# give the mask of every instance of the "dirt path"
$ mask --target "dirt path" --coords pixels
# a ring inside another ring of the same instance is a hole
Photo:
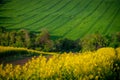
[[[15,65],[21,65],[21,66],[25,64],[27,62],[32,59],[32,57],[28,57],[23,59],[10,62],[8,63]]]
[[[30,60],[31,60],[33,56],[29,57],[25,57],[21,59],[19,59],[8,61],[4,61],[4,57],[3,59],[0,59],[0,64],[7,64],[20,65],[22,66]],[[51,55],[47,55],[45,56],[47,60],[47,61],[53,56]],[[34,57],[36,58],[40,57],[38,56]]]
[[[14,61],[7,63],[10,64],[17,65],[21,65],[22,66],[30,60],[33,58],[31,57],[26,57],[26,58]],[[53,57],[51,56],[45,56],[47,59],[48,62],[49,58]],[[34,57],[36,58],[40,57],[38,56]]]

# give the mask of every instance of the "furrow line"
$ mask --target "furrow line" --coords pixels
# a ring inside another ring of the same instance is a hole
[[[120,10],[120,8],[116,11],[115,11],[113,16],[111,20],[107,26],[103,31],[104,34],[107,34],[108,33],[108,29],[112,27],[111,25],[118,14]]]
[[[58,27],[59,27],[65,24],[65,23],[67,24],[75,19],[74,18],[76,18],[80,12],[82,12],[85,10],[85,8],[87,8],[90,4],[92,2],[92,0],[89,1],[85,6],[84,8],[82,8],[80,11],[77,12],[75,15],[73,19],[70,19],[62,24],[62,25],[56,26],[56,28],[53,29],[54,32],[56,29],[58,29]],[[76,7],[73,7],[76,8],[81,3],[81,1],[76,5]],[[66,22],[67,22],[67,23]]]
[[[15,26],[24,22],[34,17],[34,18],[39,16],[40,14],[39,15],[35,14],[23,20],[18,23],[10,25],[11,26]],[[26,14],[21,14],[23,15],[18,15],[21,16]],[[42,19],[46,17],[45,15],[43,18],[40,19]]]
[[[61,15],[62,17],[62,14],[60,15],[59,16],[55,18],[51,21],[44,25],[45,26],[49,25],[59,18]],[[77,7],[81,1],[79,1],[74,7],[69,10],[70,11],[74,9],[75,7],[76,9],[76,5]],[[69,20],[70,20],[70,19],[69,18]],[[65,25],[65,22],[64,23]],[[63,24],[62,23],[62,25],[63,25]]]
[[[90,27],[89,25],[89,28],[83,33],[84,34],[80,36],[82,37],[87,34],[93,30],[95,29],[93,28],[97,26],[94,25],[98,22],[99,22],[100,19],[102,19],[102,17],[111,7],[111,5],[109,5],[104,11],[95,21],[95,22],[92,23]]]
[[[93,12],[95,12],[104,1],[105,0],[101,0],[101,2],[96,6],[94,10],[87,15],[81,19],[82,20],[78,22],[80,23],[76,23],[78,24],[74,25],[75,27],[68,29],[70,30],[63,34],[63,36],[64,36],[71,32],[71,31],[75,29],[72,28],[78,28],[76,27],[82,23],[81,21],[84,21],[85,19],[93,14]]]
[[[51,13],[50,13],[44,17],[40,19],[35,22],[28,25],[24,26],[25,27],[32,25],[35,23],[37,23],[41,21],[46,18],[52,14],[59,11],[58,10],[60,10],[64,7],[63,6],[65,7],[68,3],[72,1],[73,0],[70,0],[70,1],[63,5],[62,8],[61,8]]]

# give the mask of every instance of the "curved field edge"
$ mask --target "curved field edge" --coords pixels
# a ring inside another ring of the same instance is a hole
[[[50,52],[46,52],[38,51],[30,49],[24,48],[10,47],[0,46],[0,57],[2,57],[0,58],[9,56],[13,55],[17,55],[21,54],[22,55],[26,54],[33,55],[54,55],[55,53]]]
[[[43,56],[41,56],[37,58],[32,58],[32,60],[27,63],[23,66],[17,65],[18,66],[14,66],[11,64],[7,64],[6,66],[0,65],[0,78],[3,79],[40,79],[44,80],[49,79],[56,79],[60,80],[67,79],[74,79],[81,80],[85,79],[86,80],[90,80],[92,79],[97,80],[101,79],[108,80],[110,79],[115,80],[120,79],[119,77],[120,73],[119,71],[120,69],[120,47],[116,49],[108,47],[109,48],[103,48],[96,50],[98,51],[90,52],[86,52],[78,54],[68,53],[70,54],[63,53],[65,54],[56,55],[52,56],[47,62],[47,59]]]

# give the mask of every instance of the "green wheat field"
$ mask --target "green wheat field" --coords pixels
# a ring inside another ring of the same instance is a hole
[[[52,36],[59,36],[68,38],[73,39],[75,39],[83,37],[83,36],[98,32],[103,34],[107,34],[116,32],[120,31],[120,0],[21,0],[5,0],[4,3],[5,4],[0,4],[0,26],[4,26],[8,28],[9,30],[14,29],[18,30],[19,29],[26,29],[30,31],[37,32],[39,32],[41,29],[45,28],[49,30]]]

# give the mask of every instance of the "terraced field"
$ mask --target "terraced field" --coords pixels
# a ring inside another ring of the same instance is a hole
[[[71,39],[75,39],[83,37],[83,36],[97,32],[99,32],[103,34],[107,34],[116,32],[120,31],[120,0],[9,0],[9,1],[3,4],[2,2],[0,5],[0,26],[4,26],[8,28],[9,29],[16,29],[14,30],[23,29],[28,29],[26,30],[37,32],[44,28],[48,29],[49,30],[51,35],[55,36],[59,36],[66,37]]]

